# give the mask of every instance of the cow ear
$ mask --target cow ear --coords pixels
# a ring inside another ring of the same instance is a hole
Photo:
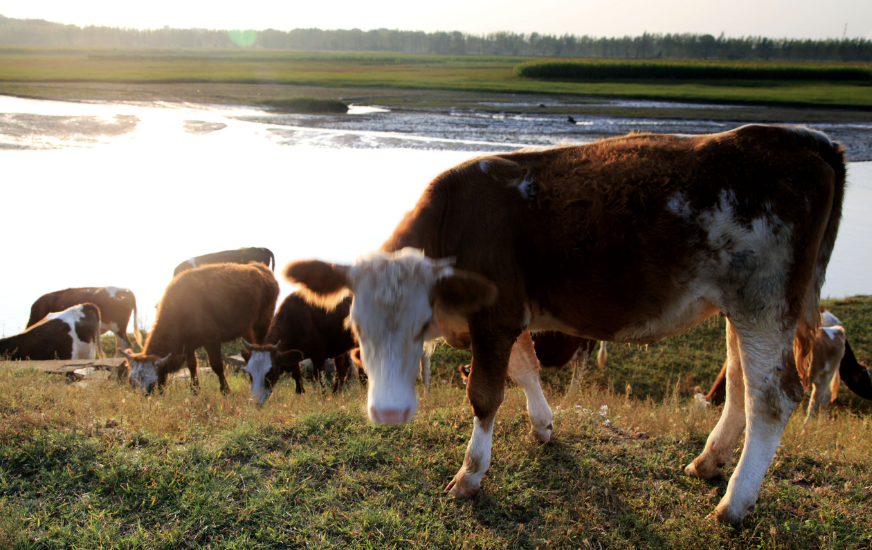
[[[350,290],[349,265],[331,264],[316,260],[289,263],[285,268],[284,273],[286,279],[293,283],[297,283],[303,286],[302,294],[309,303],[331,310],[343,300]]]
[[[302,352],[295,350],[289,350],[284,352],[280,352],[276,355],[278,355],[279,363],[283,365],[292,366],[295,364],[297,364],[304,359]]]
[[[466,316],[470,315],[482,308],[493,305],[497,298],[497,286],[484,277],[466,270],[454,269],[452,274],[441,278],[437,280],[431,292],[431,300],[434,304],[451,313]]]

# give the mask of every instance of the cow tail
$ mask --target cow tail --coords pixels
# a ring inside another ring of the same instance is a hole
[[[820,311],[820,294],[825,278],[826,270],[832,254],[841,220],[846,178],[846,168],[843,148],[838,144],[831,142],[822,134],[809,131],[812,138],[805,146],[814,152],[833,170],[834,176],[831,181],[833,188],[832,204],[818,249],[812,279],[805,302],[805,307],[799,318],[793,347],[797,367],[803,385],[807,391],[810,385],[809,375],[811,371],[812,356],[815,337],[818,329],[822,323]]]
[[[139,347],[141,351],[144,347],[141,333],[138,327],[138,314],[135,295],[133,299],[134,304],[133,309],[134,338]]]

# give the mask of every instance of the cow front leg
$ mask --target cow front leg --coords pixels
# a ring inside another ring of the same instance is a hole
[[[707,440],[704,450],[692,463],[685,468],[685,473],[689,476],[710,479],[720,475],[732,454],[738,439],[745,427],[745,385],[738,339],[736,332],[728,319],[726,328],[727,356],[724,367],[724,376],[726,380],[726,392],[724,408],[719,421]]]
[[[470,374],[467,386],[467,395],[475,415],[473,433],[466,450],[463,465],[446,488],[446,492],[457,498],[470,498],[476,495],[480,489],[482,479],[490,468],[492,440],[495,417],[504,397],[507,370],[513,342],[513,338],[506,338],[496,341],[491,339],[486,348],[475,345],[475,339],[473,335],[473,354],[475,358],[475,367]]]
[[[210,366],[217,376],[218,376],[221,392],[226,395],[230,394],[230,389],[224,373],[223,362],[221,352],[220,343],[205,345]]]
[[[553,413],[543,393],[539,374],[540,366],[534,350],[532,336],[527,332],[523,332],[513,346],[508,366],[508,374],[524,391],[527,401],[528,413],[531,425],[531,435],[540,442],[545,443],[550,440],[553,430]],[[476,357],[476,369],[479,361]]]

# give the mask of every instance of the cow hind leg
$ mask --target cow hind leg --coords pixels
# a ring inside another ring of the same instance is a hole
[[[505,389],[506,373],[513,342],[511,338],[493,339],[485,347],[477,347],[475,335],[473,333],[473,354],[475,358],[475,367],[470,374],[467,386],[467,395],[475,414],[473,432],[466,450],[463,464],[445,490],[456,498],[470,498],[476,495],[480,489],[482,479],[488,471],[490,465],[493,430],[496,414],[503,400]]]
[[[708,438],[704,451],[689,465],[684,469],[688,476],[710,479],[720,475],[730,458],[740,435],[745,427],[744,382],[738,338],[734,329],[728,319],[726,328],[727,350],[727,358],[725,362],[726,394],[723,412],[716,426]]]
[[[210,366],[217,376],[218,376],[221,392],[226,395],[230,393],[230,389],[224,373],[223,362],[220,343],[214,343],[205,346]]]
[[[523,390],[527,399],[528,414],[531,425],[531,435],[537,440],[544,443],[550,440],[553,430],[553,413],[543,393],[539,373],[539,363],[534,351],[532,338],[528,332],[523,332],[513,346],[508,367],[508,374]]]
[[[739,526],[746,514],[754,510],[763,479],[779,445],[783,431],[793,411],[803,396],[803,390],[797,369],[793,348],[793,342],[796,332],[796,324],[787,323],[788,328],[781,328],[781,322],[776,322],[777,327],[767,329],[761,326],[737,328],[745,386],[746,436],[742,455],[728,484],[726,494],[716,508],[715,517],[725,523]]]

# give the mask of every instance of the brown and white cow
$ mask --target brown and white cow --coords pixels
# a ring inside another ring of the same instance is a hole
[[[343,384],[350,364],[345,353],[357,346],[350,329],[346,324],[351,304],[351,297],[343,301],[334,309],[329,310],[307,302],[301,293],[295,291],[284,299],[270,326],[262,345],[251,344],[244,341],[246,361],[245,369],[251,380],[252,398],[264,403],[270,395],[273,387],[283,373],[290,372],[296,383],[296,393],[304,393],[302,375],[299,362],[306,357],[312,361],[314,378],[320,382],[326,359],[336,358],[333,390],[334,394]]]
[[[275,264],[275,259],[273,254],[269,249],[260,247],[252,247],[246,248],[244,247],[236,250],[229,250],[207,254],[191,258],[181,263],[175,268],[173,277],[177,276],[184,271],[206,265],[224,263],[230,263],[247,264],[251,262],[259,262],[274,270]]]
[[[380,251],[362,257],[349,266],[307,260],[288,265],[285,276],[307,287],[311,300],[328,305],[353,292],[351,319],[369,378],[367,410],[372,421],[386,423],[409,422],[417,408],[414,379],[422,342],[442,335],[450,345],[471,347],[476,361],[466,390],[476,418],[463,465],[446,489],[458,498],[475,495],[489,466],[494,419],[503,397],[513,346],[524,330],[554,330],[590,339],[647,344],[685,331],[720,311],[727,317],[728,374],[745,384],[729,386],[724,412],[700,456],[685,471],[690,476],[709,478],[721,474],[742,431],[747,427],[743,453],[715,514],[722,521],[738,524],[755,505],[762,480],[778,446],[784,426],[804,393],[797,367],[810,361],[816,328],[820,325],[819,294],[838,230],[845,187],[845,163],[842,149],[824,134],[804,128],[751,125],[720,134],[693,136],[636,134],[586,145],[481,157],[437,175]],[[550,436],[546,418],[533,418],[534,432]]]
[[[161,299],[153,327],[147,338],[142,353],[122,352],[128,361],[130,385],[149,393],[157,386],[162,388],[166,383],[168,374],[180,370],[186,361],[190,373],[192,385],[198,388],[196,349],[205,347],[210,366],[217,376],[223,393],[229,393],[230,389],[224,374],[220,344],[243,336],[257,343],[262,342],[272,319],[279,292],[279,286],[272,272],[260,263],[253,262],[247,265],[231,264],[216,264],[184,272],[170,282]]]
[[[137,309],[135,296],[129,289],[118,287],[109,286],[99,287],[70,288],[49,293],[42,296],[33,303],[27,327],[31,327],[50,313],[63,311],[71,306],[83,303],[92,303],[100,309],[101,321],[101,334],[111,330],[115,336],[116,342],[116,356],[120,356],[120,349],[128,349],[133,347],[127,333],[127,329],[132,313],[133,317],[134,338],[139,346],[142,347],[142,339],[137,320]],[[98,346],[97,353],[102,356],[102,346]]]
[[[62,311],[49,313],[37,323],[30,326],[22,333],[6,338],[0,339],[0,358],[42,360],[94,359],[96,350],[99,346],[101,323],[99,308],[91,302],[72,306]]]
[[[872,400],[872,377],[867,366],[858,362],[848,342],[846,332],[840,320],[827,310],[822,315],[822,325],[818,330],[814,344],[813,358],[810,371],[806,378],[811,390],[810,399],[805,421],[807,422],[822,411],[826,412],[831,402],[836,400],[840,383],[844,379],[847,386],[856,394],[866,399]],[[698,389],[696,396],[698,400],[707,405],[720,405],[724,403],[727,391],[726,387],[728,383],[727,369],[725,364],[708,394],[704,395]]]

